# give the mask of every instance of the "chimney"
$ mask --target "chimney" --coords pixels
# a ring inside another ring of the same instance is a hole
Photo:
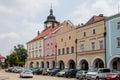
[[[38,35],[40,34],[38,30],[37,36]]]

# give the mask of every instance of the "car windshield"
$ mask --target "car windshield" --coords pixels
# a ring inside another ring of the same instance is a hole
[[[60,72],[67,72],[69,70],[67,69],[63,70]]]
[[[90,72],[97,72],[98,70],[98,68],[93,68],[95,69],[91,69]]]
[[[79,71],[77,72],[81,74],[82,72],[83,71]]]

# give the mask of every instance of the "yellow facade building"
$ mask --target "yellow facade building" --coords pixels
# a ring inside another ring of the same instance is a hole
[[[102,15],[98,15],[100,16],[93,16],[85,25],[79,26],[78,27],[76,31],[77,37],[77,68],[84,70],[87,70],[93,68],[102,67],[100,68],[105,67],[105,47],[104,42],[105,44],[104,38],[105,40],[104,36],[105,30],[104,20],[104,16]]]

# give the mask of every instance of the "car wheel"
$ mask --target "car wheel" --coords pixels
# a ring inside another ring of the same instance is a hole
[[[120,80],[118,77],[116,80]]]
[[[99,80],[99,77],[97,77],[96,80]]]

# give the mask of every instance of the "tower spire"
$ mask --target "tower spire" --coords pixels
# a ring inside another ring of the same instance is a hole
[[[50,15],[53,15],[52,4],[51,2],[51,4]]]

